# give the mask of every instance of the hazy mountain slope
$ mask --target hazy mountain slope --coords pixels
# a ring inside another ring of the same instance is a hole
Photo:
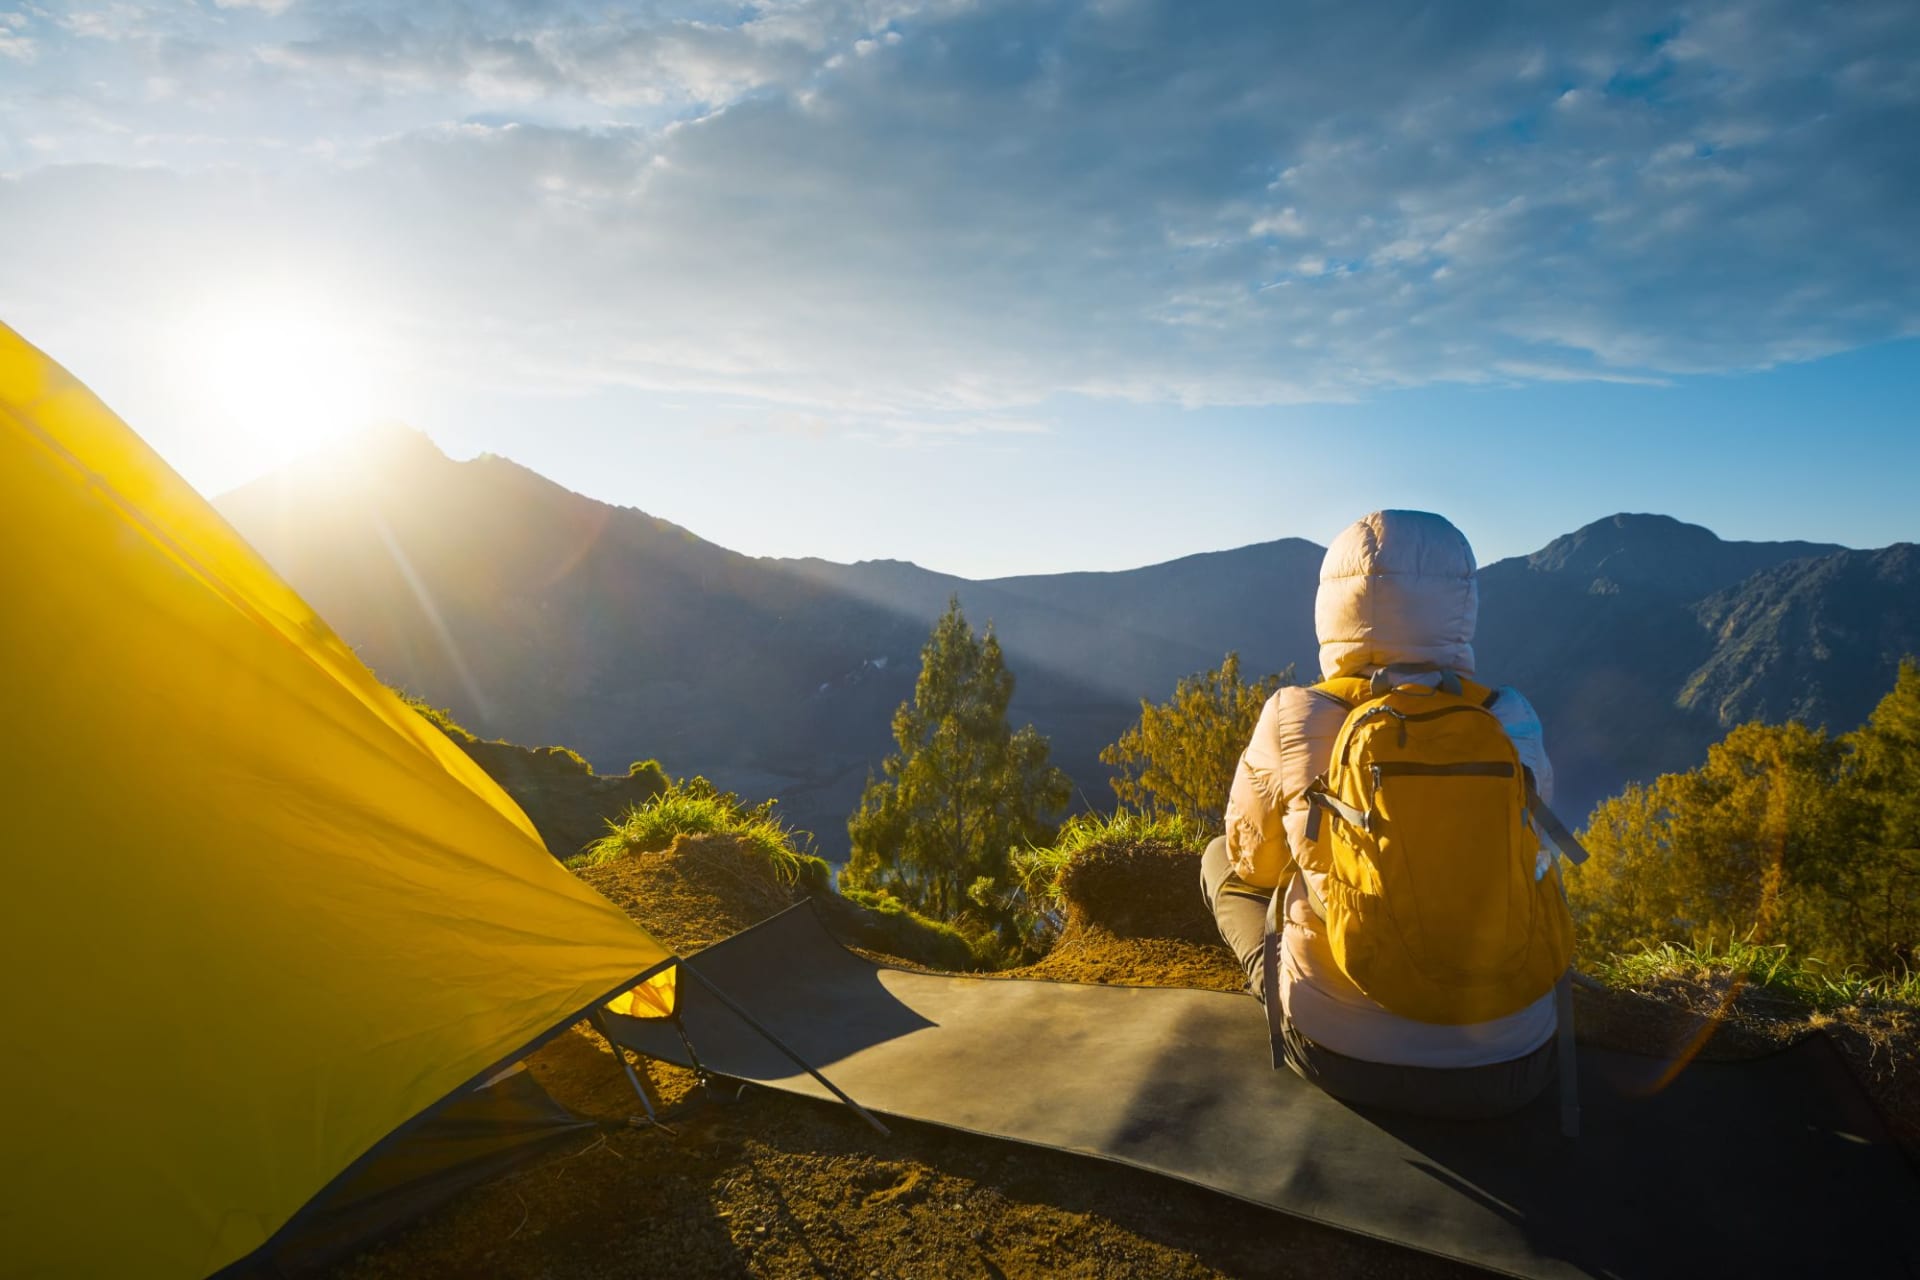
[[[1901,657],[1915,652],[1920,631],[1920,548],[1906,542],[1875,551],[1846,551],[1782,564],[1701,602],[1695,613],[1713,641],[1713,654],[1687,679],[1679,705],[1707,713],[1723,727],[1756,718],[1775,720],[1797,718],[1843,730],[1863,722],[1881,696],[1892,686]]]
[[[417,432],[399,432],[245,487],[219,499],[221,509],[387,680],[444,705],[481,734],[569,744],[610,772],[639,756],[658,756],[675,772],[703,772],[750,795],[782,794],[794,820],[817,831],[829,853],[844,850],[844,824],[869,768],[887,749],[892,708],[911,693],[918,651],[952,584],[912,601],[860,595],[819,574],[727,551],[665,521],[579,496],[503,458],[451,462]],[[1061,630],[1047,609],[1010,595],[977,602],[966,602],[982,623],[999,603],[1018,625],[1002,626],[1019,680],[1014,715],[1045,722],[1056,739],[1056,758],[1098,791],[1096,754],[1132,713],[1124,682],[1098,690],[1071,667],[1054,669],[1029,634],[1047,639]],[[1112,654],[1131,654],[1122,672],[1199,669],[1177,644],[1102,627]]]
[[[1721,540],[1709,530],[1664,515],[1623,513],[1595,522],[1559,538],[1529,556],[1498,562],[1494,567],[1522,564],[1533,573],[1553,576],[1597,595],[1629,590],[1693,600],[1725,588],[1787,560],[1826,555],[1845,549],[1836,545],[1789,541],[1755,542]]]
[[[835,587],[867,601],[933,618],[956,595],[975,624],[993,623],[1014,663],[1030,661],[1080,673],[1092,687],[1131,701],[1142,691],[1170,685],[1182,676],[1216,666],[1229,649],[1239,650],[1249,669],[1264,672],[1312,657],[1315,648],[1310,607],[1302,617],[1298,602],[1311,597],[1323,548],[1292,538],[1125,571],[968,580],[899,561],[865,561],[847,565],[812,559],[768,561],[795,573]]]
[[[386,679],[427,697],[487,736],[570,744],[610,773],[652,755],[676,773],[702,772],[753,797],[777,795],[831,856],[845,852],[844,824],[866,776],[888,749],[891,710],[910,694],[929,623],[957,594],[975,625],[994,624],[1018,681],[1013,716],[1039,726],[1090,805],[1112,803],[1096,754],[1133,720],[1140,697],[1164,698],[1177,680],[1237,648],[1254,674],[1297,662],[1304,679],[1317,674],[1311,608],[1321,548],[1293,538],[1113,573],[1075,573],[970,581],[894,560],[843,564],[743,557],[649,515],[580,497],[503,458],[451,462],[418,434],[396,432],[374,450],[303,466],[229,494],[218,505]],[[1888,686],[1899,654],[1920,649],[1911,546],[1864,553],[1807,543],[1734,543],[1665,516],[1618,515],[1481,570],[1480,673],[1524,689],[1542,713],[1570,817],[1632,779],[1693,765],[1730,717],[1797,715],[1849,727]]]
[[[1627,781],[1692,766],[1723,728],[1679,703],[1678,692],[1714,653],[1715,639],[1699,622],[1693,602],[1711,591],[1734,591],[1748,576],[1796,559],[1839,550],[1818,544],[1726,542],[1705,529],[1664,516],[1621,514],[1586,526],[1527,556],[1498,561],[1481,570],[1481,626],[1475,649],[1484,676],[1522,689],[1540,712],[1560,783],[1560,808],[1579,815]]]
[[[1247,671],[1262,674],[1296,663],[1303,678],[1313,678],[1316,650],[1311,605],[1324,548],[1303,539],[1291,538],[1224,551],[1199,554],[1124,572],[1081,572],[996,579],[987,584],[1005,593],[1043,601],[1096,622],[1096,627],[1118,627],[1185,643],[1205,665],[1184,667],[1175,677],[1216,665],[1227,650],[1239,651]],[[1100,660],[1097,647],[1084,656],[1089,665]]]
[[[1163,698],[1181,677],[1216,667],[1229,649],[1239,651],[1251,676],[1297,664],[1307,679],[1314,670],[1311,599],[1323,548],[1292,538],[1114,573],[1077,573],[971,581],[898,561],[870,561],[844,565],[813,559],[770,562],[869,602],[912,613],[930,623],[955,595],[973,623],[995,626],[1018,682],[1012,713],[1016,721],[1031,720],[1051,736],[1055,759],[1072,775],[1090,805],[1111,804],[1098,754],[1134,721],[1140,697]],[[1074,680],[1033,678],[1035,672],[1072,673]]]
[[[715,546],[665,521],[580,497],[504,459],[450,462],[422,437],[403,434],[388,438],[376,454],[258,482],[221,499],[221,508],[386,678],[443,704],[476,730],[526,741],[564,741],[605,767],[621,767],[635,755],[657,755],[678,766],[757,768],[803,732],[824,750],[866,753],[885,736],[885,698],[877,699],[878,730],[866,716],[818,720],[808,705],[819,685],[840,681],[865,656],[912,654],[925,635],[919,622]]]

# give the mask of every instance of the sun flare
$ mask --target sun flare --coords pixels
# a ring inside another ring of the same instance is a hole
[[[369,323],[321,295],[289,289],[211,299],[185,327],[176,369],[195,412],[198,428],[236,450],[276,464],[297,458],[393,414],[379,371],[387,362]]]

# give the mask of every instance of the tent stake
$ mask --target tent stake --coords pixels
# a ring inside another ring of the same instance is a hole
[[[687,962],[682,959],[680,969],[693,978],[711,995],[726,1008],[829,1091],[835,1097],[851,1109],[882,1136],[891,1136],[889,1131],[879,1120],[827,1078]]]

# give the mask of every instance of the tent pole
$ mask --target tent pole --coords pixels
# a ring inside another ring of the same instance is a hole
[[[690,964],[683,959],[679,968],[693,978],[711,995],[750,1028],[766,1040],[851,1109],[882,1136],[891,1136],[889,1131],[879,1120],[811,1065]]]
[[[673,1130],[660,1119],[648,1086],[636,1072],[623,1045],[613,1037],[600,1010],[596,1009],[590,1016],[590,1022],[606,1039],[628,1080],[641,1102],[649,1122],[671,1134]]]
[[[686,1051],[692,1067],[698,1077],[705,1079],[710,1075],[702,1062],[680,1015],[677,1011],[670,1017]]]

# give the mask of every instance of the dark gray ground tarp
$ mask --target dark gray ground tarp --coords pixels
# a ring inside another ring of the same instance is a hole
[[[1581,1048],[1584,1136],[1571,1144],[1560,1138],[1553,1096],[1513,1119],[1493,1123],[1420,1121],[1349,1108],[1270,1065],[1263,1018],[1251,997],[1215,992],[937,976],[878,967],[839,947],[805,904],[699,954],[696,967],[866,1107],[887,1114],[1130,1164],[1329,1225],[1519,1276],[1920,1275],[1920,1183],[1837,1055],[1820,1039],[1754,1062],[1689,1065],[1667,1089],[1651,1089],[1666,1064],[1652,1059]],[[684,1024],[709,1070],[783,1090],[824,1097],[826,1092],[693,983],[681,982]],[[618,1018],[614,1034],[641,1052],[685,1064],[685,1051],[670,1025]]]

